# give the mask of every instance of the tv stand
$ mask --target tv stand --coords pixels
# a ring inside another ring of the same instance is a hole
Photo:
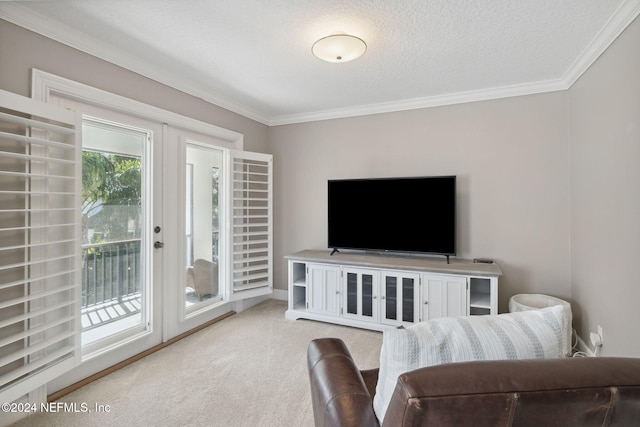
[[[302,318],[376,330],[382,330],[392,327],[407,326],[436,317],[497,314],[498,280],[502,273],[497,264],[475,263],[471,260],[432,258],[393,256],[379,254],[317,250],[306,250],[287,256],[289,281],[287,319],[297,319]]]
[[[330,254],[330,256],[334,255],[334,253],[339,253],[339,250],[337,248],[333,248],[333,249]]]

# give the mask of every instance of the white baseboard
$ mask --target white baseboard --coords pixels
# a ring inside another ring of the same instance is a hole
[[[288,299],[288,290],[274,289],[272,294],[272,298],[275,299],[285,301],[289,300]]]
[[[288,299],[288,291],[286,290],[274,289],[272,294],[236,301],[233,302],[233,310],[237,312],[243,311],[268,299],[273,299],[287,301]]]

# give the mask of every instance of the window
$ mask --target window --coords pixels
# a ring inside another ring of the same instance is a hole
[[[223,151],[209,145],[186,142],[186,173],[185,182],[186,228],[185,251],[187,255],[185,273],[185,303],[187,315],[209,304],[222,300],[224,289],[220,288],[221,262],[225,256],[225,251],[220,252],[221,230],[221,173],[224,155]]]
[[[119,341],[146,330],[150,324],[149,289],[146,254],[151,248],[143,239],[151,225],[147,223],[150,184],[147,171],[149,146],[152,136],[151,131],[88,117],[84,117],[82,131],[82,304],[81,308],[82,342],[86,355],[111,343]]]

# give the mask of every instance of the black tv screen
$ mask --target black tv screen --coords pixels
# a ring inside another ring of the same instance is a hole
[[[412,252],[447,255],[455,255],[456,227],[456,176],[450,176],[361,179],[328,180],[328,248],[335,248],[398,252]]]

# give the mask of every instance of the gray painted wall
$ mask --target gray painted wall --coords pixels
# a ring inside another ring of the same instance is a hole
[[[640,356],[640,343],[638,331],[640,324],[640,279],[637,267],[640,263],[640,19],[636,19],[569,91],[570,119],[571,211],[571,245],[572,297],[578,303],[576,316],[580,325],[580,335],[588,338],[590,331],[596,331],[599,324],[603,327],[604,337],[603,355],[629,355]]]
[[[460,258],[488,257],[496,260],[505,274],[499,285],[500,308],[505,312],[509,297],[516,293],[546,293],[566,299],[570,299],[569,176],[568,165],[566,92],[546,94],[371,116],[274,127],[269,130],[269,149],[275,160],[275,269],[276,285],[283,290],[286,283],[285,255],[305,248],[326,249],[327,224],[327,180],[340,178],[439,175],[458,175],[457,253]],[[409,200],[407,207],[415,209],[429,209],[428,200]],[[382,200],[372,201],[372,209],[379,208]]]

